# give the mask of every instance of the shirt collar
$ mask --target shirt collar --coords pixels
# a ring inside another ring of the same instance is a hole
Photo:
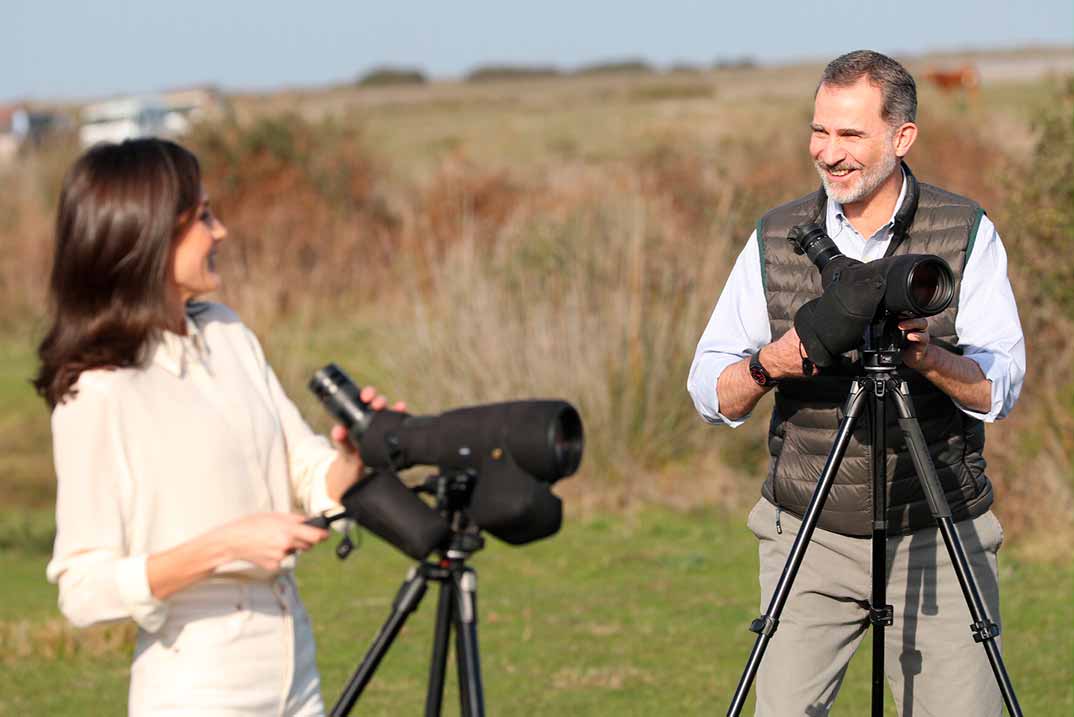
[[[210,353],[208,345],[196,322],[187,313],[185,317],[186,325],[186,335],[181,335],[164,329],[152,343],[148,352],[150,362],[181,378],[185,375],[187,369],[192,361],[198,361],[208,369],[209,365],[208,358]]]
[[[894,227],[894,220],[904,201],[907,191],[907,181],[905,171],[900,167],[902,175],[902,181],[899,195],[888,222],[876,231],[874,237],[883,233],[885,239],[890,238],[887,234]],[[827,220],[830,227],[834,225],[840,229],[844,226],[851,226],[843,211],[843,205],[829,196],[827,200]]]

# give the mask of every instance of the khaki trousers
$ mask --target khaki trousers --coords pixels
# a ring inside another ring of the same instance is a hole
[[[893,605],[895,623],[885,631],[885,674],[901,717],[1000,717],[1004,704],[983,646],[974,641],[970,629],[971,617],[939,530],[932,528],[887,538],[888,603]],[[851,658],[869,629],[867,608],[871,593],[871,541],[816,529],[759,670],[756,685],[757,717],[816,717],[829,714]],[[747,523],[759,540],[761,611],[765,613],[800,525],[800,519],[777,509],[762,497],[751,512]],[[991,510],[977,518],[955,524],[990,618],[999,624],[999,597],[996,554],[1003,540],[1002,528]]]

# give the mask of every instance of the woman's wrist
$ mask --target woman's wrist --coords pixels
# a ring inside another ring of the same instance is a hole
[[[328,497],[338,503],[342,497],[358,480],[361,475],[364,466],[360,458],[355,454],[349,454],[340,450],[329,468],[325,480],[325,487]]]
[[[149,555],[146,562],[146,573],[151,593],[158,599],[164,599],[182,589],[211,575],[218,567],[236,559],[233,542],[228,539],[226,526],[208,532],[192,540],[170,549]]]

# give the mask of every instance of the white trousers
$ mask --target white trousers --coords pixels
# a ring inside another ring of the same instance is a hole
[[[178,593],[170,600],[168,620],[157,634],[139,632],[132,668],[128,713],[133,717],[171,717],[181,715],[212,717],[312,717],[324,714],[309,618],[298,596],[292,574],[285,573],[269,582],[217,577]]]

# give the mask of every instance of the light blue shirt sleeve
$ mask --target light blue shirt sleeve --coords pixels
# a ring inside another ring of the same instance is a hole
[[[1016,303],[1007,274],[1007,254],[993,223],[985,215],[981,221],[970,255],[964,268],[955,327],[964,356],[976,362],[991,384],[991,405],[988,413],[979,413],[959,405],[963,413],[987,422],[1002,419],[1011,411],[1021,391],[1026,369],[1025,345]]]
[[[754,232],[737,258],[712,314],[697,346],[686,385],[696,409],[703,419],[712,424],[723,424],[736,427],[742,424],[749,415],[734,420],[720,414],[716,383],[723,370],[772,341],[765,294],[762,282],[758,241]]]

